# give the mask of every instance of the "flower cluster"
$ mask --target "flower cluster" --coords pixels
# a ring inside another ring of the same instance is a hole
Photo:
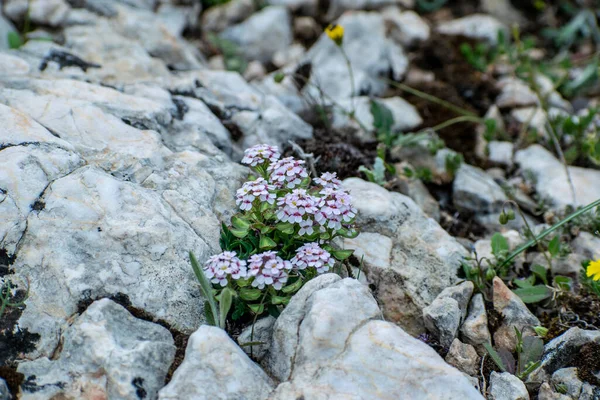
[[[294,256],[291,261],[294,266],[300,270],[306,269],[308,267],[314,267],[319,274],[326,272],[333,267],[335,261],[331,254],[322,248],[316,243],[308,243],[297,249],[295,258]]]
[[[243,184],[242,188],[237,190],[236,195],[236,202],[241,210],[250,210],[255,199],[258,198],[262,201],[271,204],[275,203],[275,194],[268,192],[275,189],[274,185],[270,185],[264,178],[259,178],[254,181],[249,181]]]
[[[253,167],[263,163],[268,162],[272,163],[279,159],[280,155],[278,148],[274,146],[264,145],[258,145],[248,149],[244,151],[244,156],[242,160],[242,163],[249,165]]]
[[[212,283],[218,284],[222,287],[227,286],[229,276],[235,280],[246,277],[247,275],[246,261],[240,260],[237,256],[236,252],[230,251],[226,251],[224,252],[210,257],[204,268],[204,272],[207,278],[211,280]]]
[[[306,170],[303,166],[305,162],[300,160],[297,160],[292,157],[288,157],[276,161],[270,165],[267,170],[270,174],[270,181],[279,188],[285,187],[292,189],[300,184],[304,178],[308,177],[308,174]]]
[[[343,260],[348,251],[333,250],[328,242],[337,236],[355,237],[356,233],[353,227],[356,209],[352,207],[350,195],[342,189],[341,182],[335,173],[325,173],[311,180],[305,167],[305,162],[291,157],[281,158],[278,147],[262,144],[246,150],[242,162],[252,167],[258,177],[245,183],[236,193],[235,200],[242,212],[231,218],[232,228],[223,227],[221,244],[225,252],[209,259],[204,269],[205,275],[213,283],[224,287],[230,284],[240,288],[248,286],[254,288],[242,291],[239,296],[246,296],[252,301],[256,301],[257,291],[267,288],[281,290],[286,284],[292,288],[278,295],[277,301],[299,289],[305,280],[330,270],[334,265],[336,259]],[[271,294],[261,299],[268,301]]]
[[[288,277],[287,271],[292,270],[292,263],[279,257],[275,251],[268,251],[263,253],[254,255],[249,258],[249,268],[248,275],[255,278],[254,279],[251,286],[262,289],[267,285],[272,285],[276,290],[280,290],[287,281]]]

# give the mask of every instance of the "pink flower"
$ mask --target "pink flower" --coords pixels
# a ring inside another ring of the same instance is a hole
[[[207,278],[211,280],[212,283],[219,284],[224,288],[228,282],[228,276],[235,280],[246,277],[247,275],[246,261],[241,260],[236,256],[236,252],[230,251],[225,251],[225,252],[210,257],[205,265],[203,271]]]
[[[284,260],[279,257],[275,251],[269,251],[251,256],[249,260],[249,267],[248,276],[253,277],[252,286],[262,289],[267,285],[273,286],[276,290],[280,290],[287,281],[288,277],[287,271],[292,270],[292,265],[290,261]]]
[[[296,250],[296,256],[291,261],[293,266],[299,270],[303,270],[310,267],[315,268],[319,274],[326,272],[334,265],[335,261],[329,252],[321,248],[318,244],[313,242],[304,245]]]
[[[270,164],[266,171],[270,172],[270,182],[279,188],[281,188],[285,186],[291,189],[300,184],[303,178],[308,177],[308,173],[302,165],[306,162],[300,160],[296,160],[292,157],[287,157]]]
[[[318,199],[310,195],[303,189],[296,189],[282,197],[278,199],[277,204],[279,207],[276,215],[279,220],[283,222],[300,223],[305,217],[310,218],[311,215],[318,211],[317,205],[318,203]]]
[[[351,196],[346,192],[342,190],[337,190],[330,188],[325,188],[319,193],[323,195],[319,204],[319,209],[315,215],[315,221],[319,223],[322,226],[331,229],[338,230],[342,228],[342,222],[348,224],[352,222],[356,215],[357,210],[351,206]]]
[[[341,185],[341,181],[337,178],[337,174],[335,173],[331,173],[327,172],[322,174],[320,178],[315,178],[315,182],[320,185],[324,188],[339,189]]]
[[[276,189],[273,185],[269,185],[266,180],[262,178],[259,178],[254,181],[245,182],[242,188],[238,189],[236,193],[236,202],[242,211],[251,209],[254,201],[257,198],[264,202],[266,201],[270,204],[274,204],[276,196],[268,191]]]
[[[266,162],[272,163],[278,160],[280,156],[279,149],[275,146],[270,146],[266,144],[260,144],[262,145],[257,145],[245,150],[243,160],[242,158],[242,163],[252,166],[257,166],[258,164],[262,164]]]

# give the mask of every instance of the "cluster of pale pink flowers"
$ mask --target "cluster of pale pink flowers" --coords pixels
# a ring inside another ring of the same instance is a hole
[[[252,279],[252,286],[262,290],[266,286],[270,286],[279,291],[287,281],[291,270],[304,270],[308,268],[314,268],[318,274],[327,272],[335,263],[333,256],[327,251],[323,249],[316,243],[308,243],[297,249],[296,254],[291,261],[284,260],[274,251],[268,251],[251,256],[247,262],[238,258],[236,252],[227,251],[209,258],[204,268],[205,275],[214,283],[224,287],[228,285],[228,279],[237,280],[241,278]]]
[[[255,179],[257,180],[245,182],[241,188],[236,191],[236,202],[241,210],[251,210],[254,200],[258,198],[260,201],[272,204],[275,202],[276,195],[270,192],[276,188],[272,185],[271,185],[263,178]]]
[[[207,278],[211,280],[212,283],[217,284],[223,287],[227,286],[228,280],[228,276],[235,280],[246,277],[247,275],[246,261],[240,260],[237,256],[236,252],[230,251],[226,251],[210,257],[205,265],[204,272]]]
[[[352,207],[350,194],[341,189],[341,182],[337,177],[336,173],[325,173],[313,180],[318,186],[312,189],[296,188],[309,176],[304,166],[304,162],[290,157],[278,159],[280,153],[276,146],[258,145],[246,150],[242,162],[251,166],[263,164],[267,165],[265,178],[259,178],[254,181],[245,183],[242,188],[237,191],[236,201],[241,210],[250,210],[258,201],[273,204],[277,199],[277,206],[276,217],[278,221],[298,224],[300,228],[298,232],[299,236],[312,235],[317,231],[324,232],[328,229],[338,230],[349,226],[356,214],[356,209]],[[274,192],[279,189],[291,190],[276,199]]]

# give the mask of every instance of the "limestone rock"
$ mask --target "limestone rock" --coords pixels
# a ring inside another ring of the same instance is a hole
[[[112,399],[155,398],[158,391],[163,385],[168,370],[174,359],[175,347],[170,332],[162,326],[134,318],[126,309],[110,300],[103,299],[95,302],[66,329],[61,338],[62,345],[55,356],[51,359],[43,357],[33,361],[26,361],[19,364],[17,371],[25,375],[25,381],[21,386],[21,399],[76,398],[108,398]]]
[[[226,332],[216,327],[204,325],[190,336],[186,350],[185,358],[174,374],[169,384],[160,390],[158,398],[162,400],[194,399],[201,400],[251,399],[266,400],[273,387],[273,382],[264,372],[261,368],[252,362],[240,347],[230,339]]]

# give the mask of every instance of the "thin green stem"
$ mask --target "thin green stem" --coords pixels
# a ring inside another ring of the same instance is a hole
[[[403,83],[397,82],[389,79],[385,79],[389,84],[397,88],[421,98],[444,107],[464,116],[477,117],[475,113],[454,105],[454,104],[413,88]]]
[[[432,130],[437,132],[437,131],[458,123],[465,122],[483,123],[482,119],[478,117],[468,116],[459,116],[461,117],[456,117],[446,121],[433,127],[427,128],[424,131]]]
[[[356,95],[353,69],[350,60],[347,54],[343,48],[343,47],[339,46],[341,52],[345,60],[349,73],[350,80],[351,86],[351,105],[352,109],[351,114],[353,117],[355,113],[354,99],[355,93]]]
[[[538,243],[539,241],[558,229],[573,219],[598,206],[600,206],[600,199],[599,199],[576,211],[567,217],[539,234],[532,239],[520,246],[516,249],[500,264],[499,268],[501,268],[508,264],[520,254],[527,249],[532,246]]]

